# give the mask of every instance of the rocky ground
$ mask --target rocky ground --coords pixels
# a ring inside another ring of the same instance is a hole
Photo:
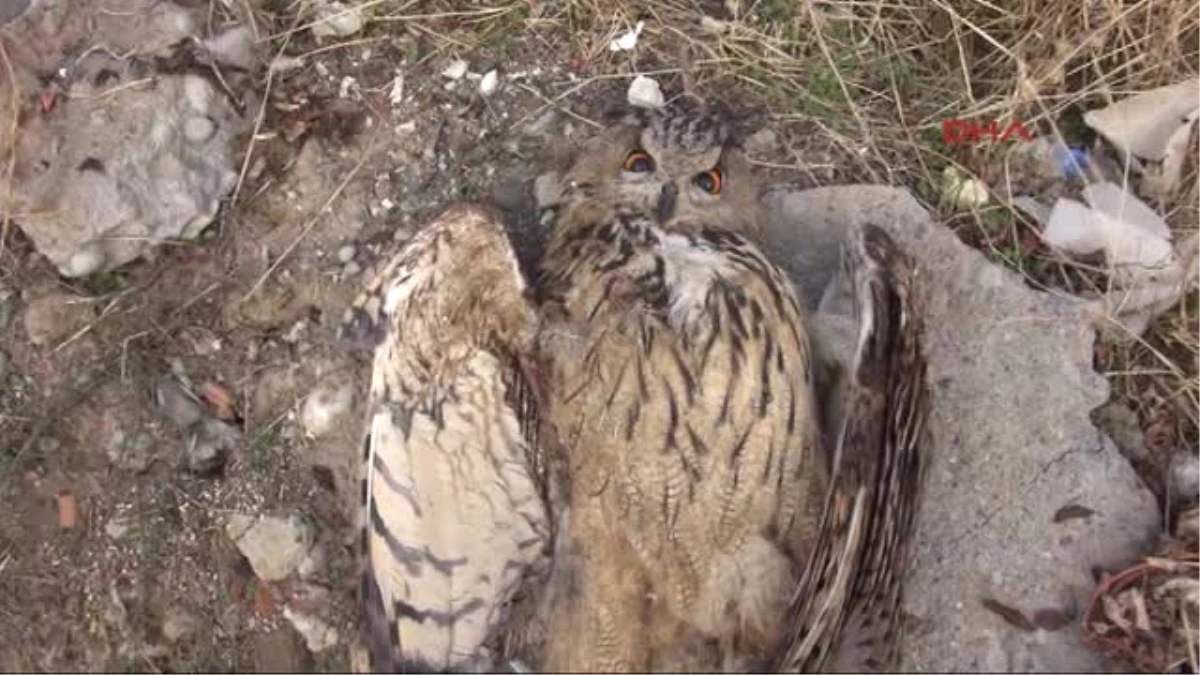
[[[338,351],[331,340],[337,321],[376,263],[432,215],[458,199],[484,200],[501,207],[517,231],[538,227],[536,176],[559,166],[607,106],[624,101],[633,73],[630,56],[602,41],[581,44],[563,21],[539,32],[539,2],[416,14],[423,3],[392,3],[364,28],[363,15],[318,2],[327,14],[296,13],[285,3],[42,0],[4,29],[5,137],[19,148],[7,170],[13,220],[0,240],[0,537],[0,667],[6,671],[361,670],[364,666],[356,628],[354,543],[359,413],[368,368],[364,355]],[[764,116],[746,116],[749,147],[769,181],[804,185],[841,183],[857,176],[835,161],[838,150],[806,137],[804,126],[770,124]],[[669,98],[689,89],[686,72],[652,57],[638,62],[638,73],[658,72]]]

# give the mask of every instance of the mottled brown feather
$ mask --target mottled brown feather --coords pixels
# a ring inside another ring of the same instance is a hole
[[[854,236],[848,260],[860,330],[835,451],[833,473],[816,547],[794,596],[789,614],[795,635],[775,666],[781,672],[884,672],[898,668],[902,628],[901,605],[904,577],[921,491],[927,394],[921,295],[914,267],[883,229],[869,224]]]

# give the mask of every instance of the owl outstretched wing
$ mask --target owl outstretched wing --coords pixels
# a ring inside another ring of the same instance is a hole
[[[919,501],[923,460],[921,455],[927,409],[926,366],[923,343],[922,305],[912,265],[884,230],[868,224],[857,234],[850,248],[847,273],[853,280],[859,334],[848,382],[819,537],[792,603],[793,639],[778,665],[781,672],[815,672],[828,668],[847,672],[895,669],[902,626],[900,611],[904,574]]]
[[[533,313],[524,296],[525,282],[499,218],[479,206],[456,207],[434,220],[385,265],[345,316],[340,338],[347,343],[376,344],[363,449],[362,511],[362,596],[372,668],[377,672],[425,672],[487,668],[486,648],[495,638],[509,605],[524,582],[547,562],[549,527],[537,463],[537,409],[520,365],[532,331]]]

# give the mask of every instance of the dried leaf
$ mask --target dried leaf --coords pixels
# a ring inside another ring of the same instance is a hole
[[[1061,523],[1069,520],[1087,518],[1096,512],[1082,505],[1074,504],[1069,504],[1059,509],[1054,515],[1053,520],[1054,523]]]
[[[1146,605],[1144,596],[1138,588],[1134,587],[1129,589],[1122,594],[1128,606],[1132,608],[1133,612],[1133,624],[1139,631],[1149,632],[1151,629],[1149,614]]]
[[[983,606],[999,616],[1008,624],[1020,630],[1027,632],[1033,632],[1036,627],[1025,615],[1021,610],[1006,605],[990,598],[984,598],[982,601]]]
[[[74,528],[78,522],[78,509],[76,500],[73,494],[66,490],[59,492],[58,499],[58,518],[60,527],[66,529]]]
[[[1047,631],[1057,631],[1063,629],[1072,622],[1064,612],[1058,609],[1050,608],[1043,608],[1035,612],[1033,616],[1033,623],[1038,627]]]

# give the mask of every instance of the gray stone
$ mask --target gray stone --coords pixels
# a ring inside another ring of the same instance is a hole
[[[17,163],[8,192],[15,196],[14,217],[40,253],[46,256],[63,275],[74,277],[114,269],[148,253],[160,241],[198,236],[215,215],[220,203],[237,181],[235,153],[230,141],[246,122],[207,80],[195,75],[135,72],[128,63],[110,56],[106,50],[94,50],[72,65],[63,84],[71,104],[56,106],[47,113],[29,116],[17,138]],[[186,13],[176,18],[187,24]]]
[[[904,607],[915,619],[903,646],[903,670],[926,672],[1100,671],[1103,659],[1082,644],[1077,621],[1058,631],[1022,632],[982,606],[987,597],[1029,613],[1047,607],[1077,613],[1094,585],[1093,566],[1116,567],[1135,559],[1159,531],[1154,500],[1113,444],[1089,419],[1089,411],[1107,400],[1108,384],[1091,369],[1094,330],[1085,322],[1082,302],[1030,290],[1016,275],[990,263],[941,226],[905,191],[879,186],[849,186],[769,195],[768,251],[793,274],[810,306],[820,301],[827,280],[834,279],[840,239],[865,222],[884,226],[919,263],[925,295],[931,405],[926,479]],[[1070,503],[1086,507],[1094,514],[1055,523],[1055,513]],[[825,302],[821,312],[836,313],[839,302]]]
[[[265,581],[282,581],[300,566],[313,544],[313,534],[311,528],[301,517],[294,515],[286,518],[265,516],[256,519],[242,514],[230,518],[226,526],[226,532],[249,562],[257,577]]]
[[[181,429],[186,429],[200,421],[205,415],[202,405],[171,375],[163,375],[156,384],[155,395],[156,401],[163,415]]]
[[[166,610],[162,626],[163,637],[170,643],[176,643],[192,635],[199,628],[199,623],[195,616],[183,608],[176,606],[171,606]]]
[[[205,420],[189,438],[184,455],[185,466],[190,472],[202,475],[210,475],[221,471],[229,455],[242,442],[242,433],[236,427],[220,420],[210,418]]]
[[[1172,457],[1170,464],[1171,488],[1171,501],[1174,508],[1185,509],[1196,505],[1200,491],[1200,459],[1194,449],[1177,451]]]
[[[353,407],[355,390],[351,384],[344,384],[340,386],[324,386],[314,390],[304,402],[301,412],[301,421],[307,434],[313,437],[321,437],[329,434]]]

